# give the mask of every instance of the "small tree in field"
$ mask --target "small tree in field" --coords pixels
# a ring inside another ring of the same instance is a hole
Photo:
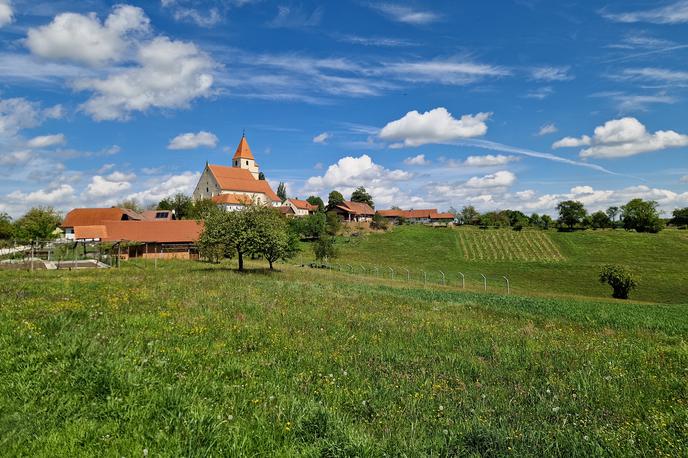
[[[339,192],[335,190],[334,190],[329,193],[328,200],[328,209],[333,209],[338,205],[339,205],[344,202],[344,198],[343,195]]]
[[[622,207],[622,213],[624,229],[629,230],[633,229],[639,232],[659,233],[663,229],[664,224],[660,217],[659,213],[657,209],[658,205],[656,201],[645,201],[639,198],[635,198]]]
[[[280,260],[285,260],[290,259],[295,256],[299,249],[298,241],[298,237],[294,232],[289,230],[288,223],[284,217],[277,212],[274,208],[268,207],[258,207],[255,213],[256,221],[257,252],[262,255],[268,261],[270,270],[274,269],[274,262]]]
[[[564,201],[559,203],[556,208],[559,213],[559,223],[566,226],[571,230],[578,224],[582,223],[587,214],[584,206],[582,202],[569,200],[570,201]]]
[[[40,241],[51,240],[56,237],[55,230],[61,223],[60,215],[56,211],[50,207],[38,207],[30,210],[23,216],[14,223],[14,236],[19,239],[25,241]]]
[[[335,245],[335,238],[328,236],[323,236],[313,244],[313,250],[315,257],[317,261],[323,261],[327,259],[331,259],[336,257],[337,253]]]
[[[607,265],[601,270],[599,278],[600,282],[609,284],[613,289],[613,297],[620,299],[628,299],[630,292],[637,287],[637,282],[631,273],[624,267],[616,265]]]

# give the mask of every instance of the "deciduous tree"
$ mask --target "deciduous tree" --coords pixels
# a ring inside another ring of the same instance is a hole
[[[14,226],[14,236],[19,239],[32,242],[50,240],[56,238],[55,231],[61,223],[61,217],[52,207],[38,207],[30,210],[23,216],[17,220]]]
[[[361,186],[354,191],[351,196],[351,202],[364,203],[370,206],[371,208],[375,207],[373,199],[371,195],[367,192],[365,188]]]
[[[344,202],[344,198],[342,194],[339,192],[335,190],[334,190],[329,193],[328,200],[328,209],[332,209]]]
[[[663,229],[664,224],[660,217],[657,209],[658,205],[656,201],[645,201],[642,199],[638,198],[630,201],[621,208],[624,228],[629,231],[633,229],[639,232],[657,233]]]
[[[582,223],[587,214],[583,202],[568,200],[559,203],[556,208],[559,213],[559,223],[566,226],[571,230],[578,224]]]

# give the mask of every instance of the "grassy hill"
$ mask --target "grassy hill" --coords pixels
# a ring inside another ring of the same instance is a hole
[[[530,231],[516,232],[509,230],[482,230],[475,228],[432,228],[421,226],[401,226],[388,233],[378,233],[340,240],[340,256],[336,263],[355,265],[362,264],[365,268],[389,266],[401,273],[403,267],[411,270],[415,279],[420,279],[421,269],[426,270],[431,281],[439,282],[441,269],[455,285],[458,281],[458,271],[466,274],[468,288],[481,289],[483,284],[481,273],[489,277],[489,290],[496,292],[505,290],[503,276],[510,278],[514,292],[519,294],[572,295],[576,296],[609,297],[610,288],[598,283],[598,275],[601,266],[608,263],[624,264],[638,275],[641,284],[632,297],[642,301],[672,303],[685,302],[688,297],[688,231],[665,230],[659,234],[640,234],[618,230],[590,231],[569,233]]]
[[[186,262],[130,263],[109,271],[0,272],[0,449],[4,455],[81,456],[155,456],[402,456],[534,455],[539,456],[659,455],[680,456],[688,452],[687,306],[592,300],[508,297],[419,286],[328,271],[284,266],[276,273],[257,270],[241,275],[223,266]],[[374,236],[350,250],[362,256],[371,240],[378,237],[391,247],[403,240],[435,246],[420,228],[407,228],[385,236]],[[568,263],[583,248],[551,234]],[[418,260],[426,263],[445,252],[439,246]],[[437,231],[433,237],[450,243],[455,233]],[[399,257],[400,263],[414,259],[410,253]]]

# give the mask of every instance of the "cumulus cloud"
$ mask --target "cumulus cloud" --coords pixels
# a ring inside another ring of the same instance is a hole
[[[145,111],[151,108],[186,108],[193,99],[210,95],[210,90],[213,83],[212,69],[214,64],[211,59],[199,50],[193,43],[171,40],[166,37],[158,37],[139,48],[136,59],[140,66],[115,72],[105,79],[86,79],[78,81],[74,86],[79,90],[90,90],[95,94],[81,107],[97,120],[126,120],[133,111]]]
[[[164,8],[168,8],[172,9],[174,19],[178,21],[192,22],[201,27],[211,27],[220,22],[223,18],[218,8],[214,7],[207,10],[207,12],[203,12],[196,8],[192,7],[193,3],[187,0],[162,0],[161,4]]]
[[[125,5],[116,5],[103,24],[93,12],[87,15],[73,13],[63,13],[56,16],[48,25],[29,29],[25,43],[32,53],[44,58],[58,60],[68,60],[86,64],[92,66],[99,66],[120,60],[127,49],[132,43],[130,39],[133,35],[145,33],[149,30],[149,20],[141,8]]]
[[[10,203],[26,207],[37,206],[57,206],[65,203],[74,198],[74,189],[71,185],[65,184],[56,187],[36,190],[36,191],[25,193],[18,191],[12,192],[5,197]]]
[[[52,146],[64,144],[66,141],[64,134],[55,134],[53,135],[38,136],[31,139],[27,142],[27,146],[31,148],[46,148]]]
[[[60,105],[55,106],[44,110],[39,103],[33,102],[23,98],[11,98],[9,99],[0,99],[0,138],[10,138],[15,136],[23,129],[33,128],[38,126],[47,119],[52,119],[62,117],[62,109]]]
[[[145,189],[141,191],[127,195],[126,198],[132,198],[144,203],[156,203],[165,198],[178,193],[191,194],[200,177],[200,173],[188,171],[177,175],[166,175],[152,178],[145,183]]]
[[[12,6],[10,0],[0,0],[0,28],[13,22],[14,18]]]
[[[625,23],[631,23],[646,22],[658,24],[676,24],[688,22],[688,1],[684,0],[680,0],[657,8],[632,12],[612,13],[605,11],[602,12],[603,16],[613,21]]]
[[[379,133],[380,138],[387,141],[402,141],[392,146],[408,146],[413,147],[431,143],[444,143],[460,139],[481,136],[487,132],[486,122],[492,113],[478,113],[474,115],[464,115],[459,119],[455,119],[443,106],[421,114],[415,110],[408,113],[400,119],[388,123]]]
[[[539,136],[543,136],[558,132],[558,129],[554,123],[549,123],[544,125],[539,129],[539,130],[537,134]]]
[[[320,144],[325,144],[330,138],[330,134],[326,132],[323,132],[323,133],[317,135],[311,140],[315,143]]]
[[[441,19],[440,15],[431,11],[415,9],[411,7],[402,5],[387,3],[379,3],[377,4],[371,4],[370,6],[392,20],[398,22],[415,25],[422,25],[435,22]]]
[[[181,134],[171,140],[167,147],[168,149],[175,150],[185,150],[194,149],[202,147],[215,148],[218,142],[218,138],[212,133],[204,131],[201,131],[197,133],[189,133]]]
[[[430,163],[430,161],[426,159],[426,158],[424,154],[420,154],[415,156],[406,158],[404,161],[404,164],[409,165],[425,165]]]
[[[542,66],[531,69],[531,78],[538,81],[545,81],[549,82],[556,81],[566,81],[571,80],[575,77],[569,74],[570,66],[562,66],[558,67],[550,66]]]
[[[29,151],[15,151],[11,152],[0,152],[0,166],[9,167],[25,164],[34,157],[33,153]]]
[[[342,158],[335,164],[329,166],[326,172],[323,176],[313,177],[309,178],[306,183],[308,187],[317,190],[341,187],[351,188],[362,185],[379,183],[382,181],[401,181],[410,179],[412,175],[410,173],[400,170],[389,170],[374,162],[370,156],[364,154],[359,157],[353,157],[349,156]]]
[[[118,195],[130,189],[132,184],[127,181],[112,181],[107,178],[98,175],[94,175],[91,180],[85,191],[85,195],[92,198],[94,197],[98,198],[99,197]]]
[[[471,156],[467,157],[463,164],[466,166],[475,167],[488,167],[499,166],[514,162],[519,160],[519,158],[514,156],[498,155],[491,155],[487,155],[475,156]]]
[[[131,182],[136,179],[136,175],[133,173],[126,173],[118,171],[115,171],[111,173],[105,178],[109,181],[114,182]]]
[[[514,184],[516,180],[516,175],[509,171],[498,171],[498,172],[480,177],[473,177],[468,180],[465,185],[472,188],[493,188],[508,187]]]
[[[573,146],[580,146],[585,145],[590,147],[580,151],[580,156],[584,158],[596,157],[601,158],[615,158],[632,156],[637,154],[662,150],[669,148],[688,146],[688,135],[680,134],[674,131],[657,131],[653,133],[648,132],[645,126],[635,118],[627,117],[608,121],[603,125],[595,128],[593,137],[584,136],[576,139],[568,137],[556,142],[552,147]]]

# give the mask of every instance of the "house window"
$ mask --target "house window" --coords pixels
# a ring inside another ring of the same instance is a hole
[[[246,163],[247,167],[249,165],[249,161],[247,159]]]
[[[209,191],[209,189],[207,186],[206,188],[206,193],[210,192]]]

